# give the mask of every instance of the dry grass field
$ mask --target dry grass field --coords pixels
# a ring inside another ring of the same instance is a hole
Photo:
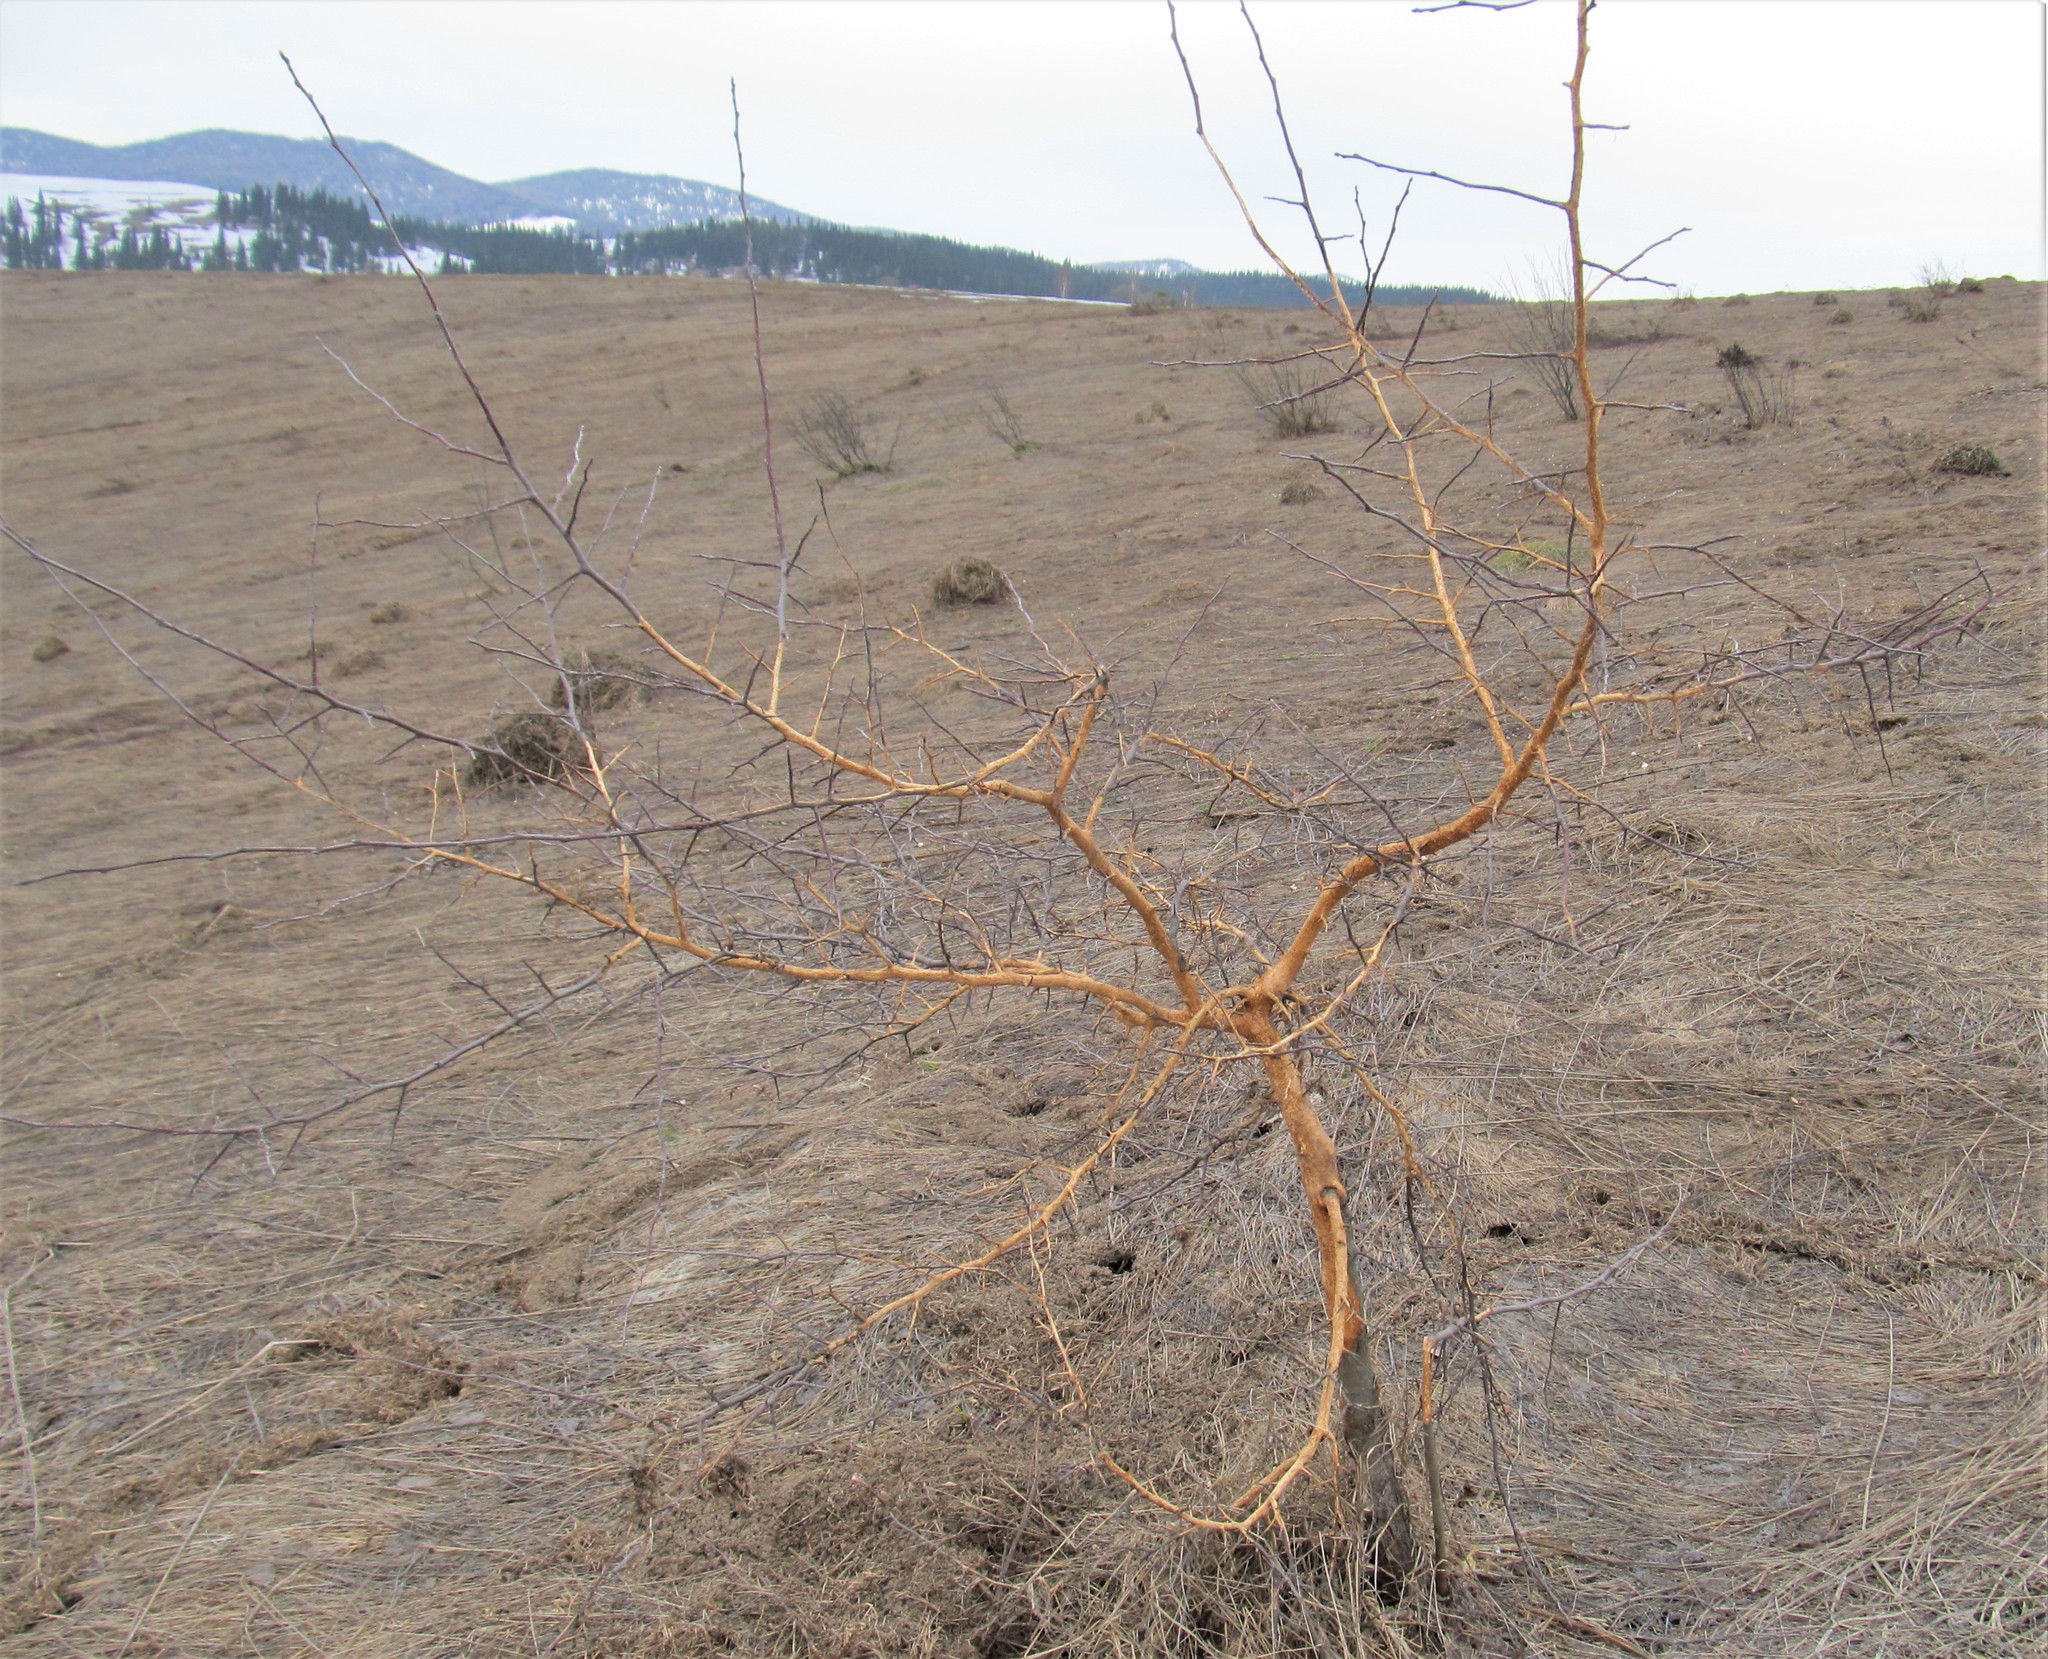
[[[1443,1380],[1443,1452],[1457,1562],[1443,1591],[1385,1606],[1304,1497],[1293,1526],[1248,1540],[1191,1531],[1108,1471],[1104,1453],[1188,1506],[1227,1500],[1296,1439],[1321,1366],[1315,1264],[1286,1138],[1235,1073],[1161,1107],[1099,1166],[1048,1236],[805,1370],[780,1372],[927,1272],[1005,1230],[1095,1143],[1130,1041],[1115,1024],[1046,996],[965,1000],[909,1040],[875,1045],[856,1001],[703,974],[617,976],[412,1090],[264,1141],[170,1132],[296,1113],[444,1056],[514,998],[588,968],[579,919],[387,848],[142,863],[169,855],[314,846],[361,832],[236,758],[137,671],[235,731],[291,710],[252,676],[93,601],[134,662],[14,547],[0,555],[5,1363],[0,1649],[25,1655],[1210,1655],[1326,1654],[2023,1655],[2048,1638],[2042,1439],[2042,759],[2043,290],[1995,279],[1918,321],[1881,293],[1602,305],[1593,361],[1644,409],[1611,414],[1607,476],[1617,515],[1645,543],[1718,543],[1747,581],[1871,634],[1949,593],[1960,625],[1874,676],[1765,684],[1674,723],[1609,722],[1591,800],[1543,804],[1444,861],[1401,929],[1398,961],[1357,1010],[1373,1080],[1404,1107],[1442,1203],[1412,1229],[1397,1138],[1339,1063],[1316,1072],[1349,1174],[1368,1299],[1411,1470],[1419,1340],[1440,1322],[1448,1237],[1481,1302],[1596,1288],[1499,1321]],[[976,556],[1006,571],[1042,632],[1067,629],[1168,727],[1306,778],[1334,754],[1395,796],[1455,795],[1485,736],[1326,567],[1368,568],[1387,542],[1301,455],[1355,452],[1360,412],[1339,400],[1334,433],[1277,439],[1230,372],[1167,365],[1287,345],[1284,315],[1174,313],[775,285],[762,292],[787,514],[798,533],[828,504],[793,594],[808,613],[912,624],[976,661],[1030,655],[1016,606],[932,607],[941,567]],[[389,416],[327,352],[424,421],[476,432],[416,289],[398,280],[7,274],[0,282],[4,517],[42,550],[257,658],[473,739],[542,686],[496,622],[507,591],[421,519],[482,506],[490,481]],[[728,563],[772,556],[745,285],[716,280],[471,279],[440,284],[452,322],[518,444],[560,475],[578,442],[642,602],[679,639],[710,633]],[[606,731],[714,778],[747,764],[750,739],[693,699],[632,700]],[[437,760],[338,724],[314,758],[349,798],[415,813]],[[788,433],[809,400],[836,391],[870,414],[894,468],[820,485]],[[1575,434],[1523,368],[1495,365],[1497,430],[1522,454],[1566,466]],[[1259,835],[1255,801],[1162,792],[1145,836]],[[1737,342],[1770,369],[1787,418],[1745,427],[1716,357]],[[552,823],[549,789],[502,785],[472,802],[477,834]],[[1754,620],[1727,585],[1678,598],[1667,620],[1704,636]],[[1438,344],[1502,350],[1506,311],[1460,308]],[[569,605],[564,643],[632,652],[597,609]],[[1000,391],[1029,447],[1000,442],[979,414]],[[1941,470],[1966,445],[1995,450],[2004,476]]]

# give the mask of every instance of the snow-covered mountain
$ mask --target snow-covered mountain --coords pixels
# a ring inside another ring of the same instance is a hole
[[[644,230],[666,225],[741,218],[739,193],[721,185],[669,176],[600,169],[582,169],[503,182],[497,189],[523,197],[540,210],[573,217],[582,232],[604,234]],[[750,195],[748,207],[756,219],[795,223],[809,222],[811,216]]]

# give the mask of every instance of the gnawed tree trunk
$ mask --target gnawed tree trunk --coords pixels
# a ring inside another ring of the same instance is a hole
[[[1407,1504],[1394,1454],[1391,1416],[1383,1400],[1379,1377],[1370,1354],[1368,1330],[1361,1320],[1355,1345],[1345,1350],[1338,1363],[1338,1380],[1344,1399],[1340,1434],[1351,1475],[1351,1494],[1361,1538],[1374,1545],[1381,1576],[1397,1587],[1406,1581],[1416,1562]],[[1351,1276],[1352,1295],[1359,1299],[1355,1268]]]
[[[1269,1088],[1292,1137],[1317,1239],[1325,1304],[1338,1345],[1337,1380],[1342,1396],[1337,1434],[1351,1473],[1351,1494],[1362,1540],[1374,1546],[1380,1575],[1393,1587],[1405,1582],[1414,1565],[1413,1531],[1393,1447],[1391,1419],[1371,1356],[1355,1261],[1348,1245],[1345,1188],[1334,1143],[1308,1095],[1298,1064],[1290,1052],[1275,1050],[1281,1037],[1265,1008],[1252,1003],[1235,1020],[1240,1035],[1262,1050]]]

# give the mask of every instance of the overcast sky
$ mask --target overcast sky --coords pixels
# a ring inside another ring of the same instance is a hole
[[[492,181],[591,165],[733,183],[728,77],[739,79],[751,186],[783,204],[851,224],[930,232],[1083,260],[1173,256],[1224,269],[1255,265],[1258,256],[1196,137],[1163,3],[711,3],[387,0],[0,0],[0,121],[109,144],[214,126],[314,137],[318,130],[275,58],[287,51],[342,133],[392,142],[458,172]],[[2044,10],[2038,0],[1607,0],[1596,14],[1588,113],[1631,130],[1595,136],[1586,194],[1594,254],[1615,261],[1682,224],[1692,229],[1646,268],[1700,294],[1903,284],[1937,259],[1959,274],[2042,276]],[[1347,150],[1548,194],[1561,193],[1569,153],[1562,82],[1570,70],[1571,9],[1549,0],[1516,12],[1415,15],[1408,3],[1264,0],[1254,9],[1327,225],[1355,226],[1355,186],[1376,244],[1393,197],[1388,178],[1332,155]],[[1523,284],[1559,241],[1554,214],[1424,183],[1407,208],[1387,280]],[[1180,22],[1216,137],[1252,195],[1286,182],[1263,80],[1236,8],[1194,0]]]

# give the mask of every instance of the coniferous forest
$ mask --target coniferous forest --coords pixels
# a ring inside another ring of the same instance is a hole
[[[389,234],[364,204],[328,193],[279,184],[217,194],[211,242],[164,226],[110,225],[105,219],[38,197],[32,207],[10,198],[0,219],[0,250],[7,268],[372,273],[395,267]],[[1307,304],[1291,283],[1273,272],[1180,271],[1166,277],[1074,264],[1015,249],[968,244],[937,236],[856,229],[816,220],[798,223],[762,220],[751,226],[753,264],[765,276],[796,280],[1110,302],[1278,308]],[[747,264],[748,228],[739,221],[715,220],[601,237],[560,228],[454,223],[398,215],[391,230],[438,274],[627,276],[737,273]],[[1475,288],[1388,287],[1378,290],[1385,304],[1418,304],[1433,296],[1468,304],[1493,297]]]
[[[32,209],[25,208],[18,198],[10,198],[0,219],[0,252],[8,269],[136,270],[191,270],[195,264],[180,239],[164,227],[124,226],[117,236],[99,236],[84,215],[74,213],[67,222],[64,206],[38,195]]]

